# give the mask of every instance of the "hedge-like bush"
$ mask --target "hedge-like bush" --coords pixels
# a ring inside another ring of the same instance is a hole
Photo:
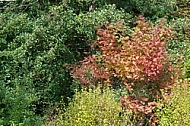
[[[121,104],[120,102],[116,102],[114,98],[115,96],[114,91],[108,88],[100,89],[99,87],[96,89],[89,89],[88,91],[84,89],[80,92],[76,92],[72,101],[70,102],[68,107],[67,107],[62,119],[58,119],[58,125],[71,126],[98,126],[123,126],[130,122],[129,118],[131,113],[126,111],[122,110]]]

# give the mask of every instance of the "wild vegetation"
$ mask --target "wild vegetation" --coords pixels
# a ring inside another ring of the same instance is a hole
[[[190,4],[189,0],[115,0],[17,0],[15,1],[6,1],[0,2],[0,125],[5,126],[44,126],[48,125],[65,126],[91,126],[95,125],[100,126],[108,125],[119,126],[127,125],[152,126],[156,125],[165,126],[169,126],[190,125],[190,105],[189,101],[190,89],[189,81],[190,75]]]

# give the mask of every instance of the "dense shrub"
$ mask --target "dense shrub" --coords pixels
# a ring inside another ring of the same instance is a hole
[[[189,77],[189,67],[190,51],[190,35],[189,37],[190,31],[190,21],[189,19],[177,18],[179,19],[174,19],[169,22],[170,24],[173,28],[175,35],[168,44],[168,49],[169,57],[172,62],[174,65],[178,65],[179,66],[181,71],[184,71],[186,77]],[[185,65],[185,70],[184,68]]]
[[[93,125],[100,126],[104,126],[108,125],[111,126],[115,126],[124,125],[130,122],[129,118],[131,113],[126,111],[122,110],[120,102],[116,102],[114,99],[115,95],[113,91],[111,89],[107,88],[101,89],[99,87],[95,89],[89,89],[87,92],[84,88],[81,92],[76,92],[76,93],[73,99],[69,104],[69,105],[66,109],[65,113],[63,114],[63,118],[57,122],[58,124],[56,125],[72,126],[70,125],[83,126],[84,124],[87,126],[95,126]]]
[[[189,121],[190,115],[190,97],[188,97],[190,94],[190,86],[188,81],[187,80],[183,82],[177,82],[182,84],[176,86],[172,89],[171,96],[169,100],[165,100],[167,101],[164,106],[163,104],[158,107],[156,113],[160,119],[159,120],[159,125],[162,126],[174,126],[185,125],[189,125],[190,123],[190,119]]]
[[[190,1],[188,0],[177,0],[178,10],[173,13],[173,20],[169,23],[174,26],[176,36],[169,44],[169,54],[172,55],[173,59],[172,60],[174,64],[178,64],[179,67],[184,71],[185,75],[185,77],[189,78],[190,76],[189,72],[190,70],[189,66],[190,66],[189,62],[190,56],[190,21],[188,17],[190,17],[190,8],[189,10]],[[179,63],[179,58],[182,62]]]
[[[96,83],[100,82],[106,84],[121,83],[125,85],[129,95],[122,99],[123,104],[130,109],[132,109],[135,114],[139,115],[138,119],[149,117],[153,119],[152,121],[155,121],[154,116],[155,116],[152,112],[156,105],[155,100],[158,98],[163,98],[159,91],[166,88],[168,92],[169,85],[173,85],[173,78],[171,65],[168,58],[167,53],[167,49],[166,45],[168,41],[171,36],[171,32],[169,28],[164,27],[162,23],[155,27],[150,23],[145,21],[143,17],[140,16],[136,26],[132,32],[130,36],[126,36],[126,31],[122,22],[120,22],[113,24],[107,24],[106,23],[104,27],[100,27],[97,31],[97,39],[93,43],[93,47],[99,51],[98,53],[91,56],[87,57],[81,62],[81,66],[75,66],[72,72],[74,78],[79,80],[82,83],[87,85],[92,82]],[[132,103],[124,103],[126,99]],[[119,81],[114,81],[114,78]]]
[[[68,72],[64,66],[66,64],[70,64],[77,61],[87,55],[89,48],[89,42],[95,37],[94,26],[101,24],[103,24],[108,21],[113,22],[130,18],[132,17],[121,10],[117,10],[115,6],[109,5],[101,6],[92,12],[76,14],[69,4],[63,2],[58,5],[52,1],[45,3],[45,1],[40,1],[28,0],[29,3],[25,1],[21,1],[20,6],[17,2],[8,4],[6,9],[0,13],[0,68],[0,84],[1,89],[0,93],[2,94],[0,102],[2,116],[0,114],[1,124],[4,125],[10,125],[12,122],[15,125],[22,124],[26,125],[31,121],[35,119],[37,120],[34,122],[41,122],[41,118],[47,113],[51,113],[49,108],[53,107],[64,95],[64,102],[68,103],[67,97],[72,97],[73,93],[73,88],[71,87],[72,81]],[[43,4],[48,5],[44,8],[43,8]],[[18,113],[22,113],[17,117]],[[24,120],[30,120],[28,122]],[[24,6],[29,5],[29,7]]]

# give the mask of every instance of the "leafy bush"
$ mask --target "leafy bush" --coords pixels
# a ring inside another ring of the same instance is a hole
[[[155,116],[152,112],[156,105],[155,100],[158,98],[163,98],[159,91],[162,89],[169,89],[169,85],[173,85],[173,74],[172,67],[167,55],[167,49],[166,45],[168,41],[171,36],[171,30],[163,26],[162,23],[156,26],[152,26],[152,23],[146,22],[142,16],[140,16],[136,26],[129,36],[126,35],[126,31],[123,23],[121,22],[110,24],[105,24],[104,27],[100,27],[97,31],[97,39],[93,43],[93,47],[99,52],[87,57],[83,60],[79,66],[75,66],[71,72],[73,73],[73,78],[77,79],[83,84],[95,84],[99,82],[101,83],[115,85],[123,84],[125,85],[129,95],[122,99],[123,105],[128,108],[133,110],[135,114],[139,115],[138,119],[149,117],[154,120],[154,116]],[[128,100],[132,103],[125,103],[125,99],[127,102]]]
[[[66,59],[68,58],[72,60],[72,55],[62,43],[62,41],[58,42],[59,37],[53,37],[56,29],[51,30],[51,23],[55,23],[52,20],[47,27],[47,21],[44,20],[43,17],[35,20],[35,21],[27,16],[27,14],[18,14],[12,12],[0,14],[3,22],[1,26],[0,33],[1,38],[0,45],[0,68],[1,66],[0,75],[1,85],[4,85],[7,92],[4,92],[6,97],[3,98],[3,105],[4,113],[2,118],[4,118],[4,125],[9,125],[12,120],[15,125],[25,122],[25,118],[31,118],[26,120],[40,119],[36,117],[43,115],[45,108],[51,106],[55,101],[59,100],[61,95],[63,95],[62,89],[65,85],[64,81],[68,81],[69,76],[64,69],[60,69],[65,61],[70,61]],[[65,92],[69,95],[69,88],[65,88]],[[12,16],[7,17],[5,16],[9,14]],[[64,59],[59,58],[64,55]],[[17,118],[18,113],[23,113],[18,116]],[[52,33],[48,33],[49,30]]]
[[[88,44],[95,37],[94,26],[101,24],[103,24],[108,21],[112,22],[120,20],[127,20],[131,16],[122,10],[117,10],[114,5],[103,5],[92,12],[88,12],[77,14],[69,3],[69,1],[64,1],[59,4],[55,2],[42,0],[42,1],[31,0],[23,1],[19,1],[10,3],[3,6],[4,10],[0,14],[0,65],[0,94],[2,94],[0,101],[1,110],[2,115],[0,117],[3,121],[2,125],[10,125],[11,121],[15,124],[13,125],[26,124],[26,119],[31,121],[36,119],[36,122],[41,122],[41,117],[52,112],[46,112],[55,104],[64,96],[64,102],[67,103],[68,101],[67,97],[72,97],[73,93],[73,88],[71,87],[72,81],[69,73],[64,66],[66,64],[71,64],[86,56],[90,48]],[[22,113],[17,117],[18,113]],[[48,5],[44,7],[43,5]]]
[[[79,34],[86,34],[90,39],[94,39],[95,35],[95,32],[94,27],[105,24],[106,22],[110,22],[125,21],[128,25],[132,23],[134,20],[134,19],[131,14],[125,13],[123,9],[119,10],[117,10],[115,5],[106,5],[99,8],[92,12],[83,13],[79,14],[76,18],[77,25],[76,30]]]
[[[190,35],[189,37],[190,31],[190,21],[189,19],[177,18],[179,19],[174,19],[169,22],[170,25],[173,26],[173,29],[175,33],[175,35],[168,44],[168,51],[169,57],[173,64],[176,65],[181,68],[182,71],[185,65],[185,67],[186,67],[184,71],[188,71],[186,72],[186,77],[190,76],[188,72],[190,70],[188,66],[189,66],[190,53]]]
[[[174,87],[171,92],[171,96],[169,100],[168,99],[164,106],[163,104],[159,106],[158,106],[156,114],[160,118],[159,121],[159,125],[162,126],[169,126],[190,125],[190,97],[187,96],[190,96],[190,83],[187,81],[183,81],[185,82],[177,82],[181,84]]]
[[[108,88],[100,89],[99,87],[95,89],[89,89],[88,92],[85,88],[80,92],[76,92],[73,99],[69,104],[69,105],[66,109],[65,113],[63,114],[63,118],[59,119],[58,124],[60,125],[69,126],[73,125],[78,126],[83,126],[84,124],[87,126],[95,126],[93,125],[100,126],[104,126],[109,125],[113,126],[120,125],[122,126],[126,124],[126,123],[130,123],[129,116],[132,113],[122,110],[120,102],[116,102],[114,99],[115,95],[113,91]]]

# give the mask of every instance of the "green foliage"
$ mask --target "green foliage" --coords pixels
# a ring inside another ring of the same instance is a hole
[[[76,22],[78,23],[78,27],[76,29],[79,34],[86,34],[90,39],[94,39],[95,32],[93,27],[105,24],[107,22],[113,22],[122,21],[126,21],[127,24],[129,24],[134,20],[130,14],[124,12],[124,10],[117,10],[115,5],[106,5],[92,12],[84,13],[79,14],[76,18]]]
[[[69,90],[71,89],[67,88],[69,74],[61,66],[66,62],[70,62],[73,58],[73,54],[67,49],[63,43],[64,39],[59,37],[65,37],[63,34],[60,36],[61,32],[66,32],[62,29],[58,29],[60,33],[55,36],[57,28],[52,30],[51,24],[57,23],[54,21],[48,23],[43,17],[34,20],[28,17],[27,14],[18,14],[10,12],[11,17],[6,17],[7,13],[0,14],[4,23],[1,27],[0,33],[2,42],[0,40],[1,48],[0,57],[1,61],[0,66],[2,69],[0,70],[1,85],[6,85],[6,88],[10,88],[10,91],[5,93],[6,96],[9,96],[6,101],[4,101],[6,111],[3,118],[14,119],[12,115],[17,115],[17,113],[21,113],[26,109],[30,114],[30,110],[26,108],[31,108],[32,113],[39,114],[43,114],[44,109],[55,102],[55,101],[59,100],[61,95],[63,95],[62,88],[66,87],[65,88],[65,94],[70,95]],[[16,105],[7,102],[14,96],[10,92],[17,92],[17,88],[20,89],[25,89],[26,86],[28,88],[22,92],[20,97],[15,97],[11,102],[17,101]],[[28,115],[23,113],[20,117],[15,119],[16,124],[24,122],[24,117]],[[28,97],[28,95],[34,95],[38,98],[31,98],[29,102],[23,102],[19,99],[24,99]],[[17,108],[18,105],[22,108]],[[8,120],[7,123],[8,123],[12,120]],[[64,58],[60,57],[64,56]]]
[[[190,78],[190,61],[189,61],[185,63],[185,66],[187,70],[186,73],[186,77],[189,78]]]
[[[176,8],[177,1],[175,0],[143,0],[107,0],[110,2],[116,4],[118,8],[123,8],[127,12],[132,13],[136,15],[138,15],[140,14],[151,19],[156,19],[162,17],[169,17],[171,12],[173,12]]]
[[[190,119],[189,121],[190,115],[190,97],[187,96],[190,96],[190,89],[189,82],[187,81],[183,82],[177,82],[182,84],[175,86],[172,90],[172,94],[169,100],[168,99],[164,106],[162,105],[157,108],[157,112],[156,113],[159,118],[159,125],[162,126],[170,126],[189,125],[190,123]]]
[[[131,27],[134,26],[135,15],[141,14],[149,18],[154,19],[165,16],[166,18],[175,8],[176,2],[175,0],[169,1],[163,0],[159,2],[156,0],[140,1],[142,0],[131,0],[127,1],[121,0],[113,1],[115,0],[17,0],[14,2],[0,2],[0,85],[0,125],[41,125],[43,116],[49,113],[50,109],[64,96],[64,100],[65,104],[69,103],[67,97],[73,97],[76,82],[73,82],[67,69],[66,68],[67,64],[72,64],[77,62],[92,53],[97,54],[99,64],[103,61],[95,48],[91,53],[90,43],[95,39],[96,33],[94,29],[96,26],[105,27],[105,23],[111,23],[120,21],[125,22],[127,29],[125,32],[128,36],[131,32]],[[190,49],[189,42],[189,19],[176,19],[170,22],[174,27],[176,31],[177,39],[172,40],[169,44],[170,59],[173,54],[178,54],[183,56],[186,69],[187,69],[186,76],[189,77],[189,53]],[[116,77],[110,80],[123,87],[121,80]],[[129,94],[122,90],[122,94],[117,93],[120,97],[123,94]],[[176,61],[174,57],[172,61]],[[97,72],[97,79],[99,73]],[[100,81],[103,82],[105,78]]]
[[[173,25],[173,28],[175,35],[172,39],[168,44],[168,50],[169,56],[173,64],[177,65],[183,69],[184,65],[188,71],[189,71],[189,67],[190,51],[190,35],[189,37],[190,29],[190,21],[189,19],[177,18],[178,19],[173,19],[173,20],[169,22],[172,27]],[[188,72],[187,73],[186,71],[186,76],[189,77],[189,76]]]
[[[177,18],[179,19],[174,19],[169,22],[170,25],[172,26],[175,33],[175,36],[171,42],[169,42],[169,53],[174,54],[174,53],[178,55],[180,54],[184,56],[188,56],[188,51],[189,45],[188,47],[189,41],[189,31],[190,21],[189,19]],[[186,57],[187,59],[189,58],[187,57]]]
[[[177,3],[178,9],[172,14],[175,19],[176,17],[179,18],[189,18],[190,16],[190,7],[189,9],[190,4],[190,0],[177,0]]]
[[[69,126],[73,125],[78,126],[83,126],[84,124],[87,126],[92,126],[97,125],[95,126],[100,126],[104,125],[105,126],[109,125],[113,126],[117,125],[118,126],[122,126],[130,122],[129,118],[131,113],[126,111],[122,110],[120,102],[116,102],[114,99],[115,95],[113,91],[111,89],[107,88],[101,89],[99,87],[95,89],[89,89],[88,92],[85,88],[80,92],[76,92],[73,99],[69,104],[70,105],[66,108],[66,112],[63,114],[63,118],[59,119],[58,122],[59,125]]]
[[[16,90],[8,90],[6,93],[6,94],[2,100],[2,106],[3,104],[2,111],[3,111],[1,117],[2,121],[0,124],[3,125],[33,125],[40,126],[42,123],[42,118],[39,116],[35,115],[34,105],[32,103],[35,101],[37,101],[37,96],[35,96],[34,92],[28,92],[28,90],[27,88],[25,89],[18,86],[17,88],[16,86]],[[8,115],[10,116],[7,116]]]
[[[12,124],[17,125],[22,124],[26,125],[33,121],[41,123],[43,117],[52,106],[61,99],[61,96],[64,96],[64,101],[66,105],[68,102],[67,97],[72,97],[73,93],[73,87],[70,87],[72,83],[69,72],[65,69],[65,64],[71,64],[84,57],[89,50],[89,43],[95,37],[94,27],[103,24],[108,21],[112,22],[120,20],[127,20],[132,17],[122,10],[117,10],[114,5],[103,5],[92,12],[83,13],[77,14],[69,3],[70,1],[60,2],[60,4],[50,1],[42,1],[28,0],[26,1],[17,1],[17,2],[4,5],[2,11],[0,14],[0,64],[0,82],[1,88],[0,92],[2,98],[0,102],[1,109],[0,110],[0,117],[2,125],[8,125]],[[18,117],[18,113],[21,113]],[[37,123],[33,125],[38,125]]]

